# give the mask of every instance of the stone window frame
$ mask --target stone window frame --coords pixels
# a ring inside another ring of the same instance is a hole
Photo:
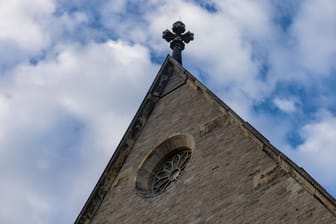
[[[195,142],[193,136],[186,133],[176,134],[168,138],[162,142],[147,154],[145,158],[141,163],[137,171],[135,182],[135,186],[136,192],[139,196],[146,198],[154,197],[166,191],[170,186],[162,192],[153,193],[153,182],[154,176],[158,170],[167,159],[172,157],[176,153],[187,150],[191,152],[190,158],[186,167],[190,164],[195,146]],[[183,173],[185,170],[183,168]]]

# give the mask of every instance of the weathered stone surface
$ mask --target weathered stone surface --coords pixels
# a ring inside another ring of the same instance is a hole
[[[163,96],[169,94],[170,92],[184,84],[187,78],[187,76],[183,73],[177,72],[176,70],[175,74],[170,76],[169,81],[165,87],[162,93],[160,94]]]
[[[273,159],[267,154],[268,151],[262,148],[260,143],[254,140],[250,132],[242,127],[242,123],[224,110],[200,88],[195,88],[193,82],[189,80],[186,84],[170,93],[159,100],[139,135],[118,176],[104,198],[91,223],[96,224],[109,223],[113,224],[152,223],[164,224],[187,223],[247,223],[255,224],[274,223],[291,223],[318,224],[336,223],[336,217],[319,201],[310,193]],[[135,183],[137,170],[144,159],[155,147],[171,136],[180,133],[187,133],[193,136],[195,144],[191,160],[183,176],[164,193],[156,197],[146,199],[136,194]]]

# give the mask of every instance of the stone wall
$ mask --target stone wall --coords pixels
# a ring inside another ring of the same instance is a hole
[[[140,135],[122,169],[103,201],[93,219],[92,223],[97,224],[109,223],[113,224],[152,223],[164,224],[187,223],[199,224],[204,223],[252,223],[299,223],[310,224],[336,223],[336,217],[330,213],[328,209],[307,191],[286,172],[279,168],[276,163],[265,154],[260,145],[245,133],[239,125],[233,121],[232,116],[228,114],[200,88],[196,87],[190,79],[186,84],[160,99]],[[191,159],[183,176],[164,193],[152,198],[144,198],[138,195],[135,188],[135,181],[138,168],[147,155],[158,145],[169,137],[179,133],[187,133],[193,136],[195,144]]]

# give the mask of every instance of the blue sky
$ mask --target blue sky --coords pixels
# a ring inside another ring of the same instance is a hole
[[[19,223],[46,224],[72,223],[78,214],[130,122],[155,76],[164,58],[170,51],[168,44],[161,37],[162,31],[168,28],[177,20],[182,19],[188,29],[195,33],[195,40],[186,46],[183,56],[184,66],[204,83],[241,116],[255,127],[283,152],[306,170],[332,194],[336,197],[336,178],[334,174],[336,167],[336,92],[333,88],[336,84],[336,2],[332,0],[281,1],[221,0],[154,0],[148,1],[104,0],[30,0],[13,0],[0,3],[0,170],[1,177],[0,194],[2,203],[7,205],[0,210],[0,223],[14,224]]]

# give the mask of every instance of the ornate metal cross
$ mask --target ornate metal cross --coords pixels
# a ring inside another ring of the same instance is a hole
[[[180,21],[176,21],[173,25],[172,29],[174,33],[173,33],[167,29],[163,33],[162,37],[168,42],[170,42],[170,47],[173,51],[173,56],[181,65],[182,63],[182,50],[184,49],[185,45],[184,43],[188,43],[193,40],[194,40],[194,34],[189,31],[185,33],[185,24]]]

